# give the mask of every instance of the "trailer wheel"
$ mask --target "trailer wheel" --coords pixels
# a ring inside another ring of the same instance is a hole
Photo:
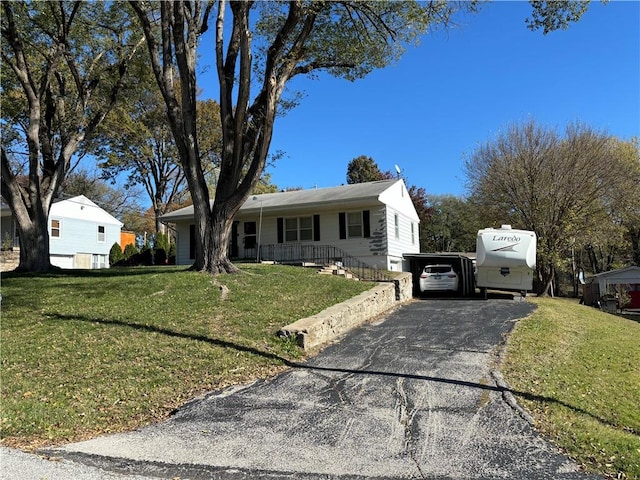
[[[481,287],[481,295],[484,300],[487,300],[488,298],[488,296],[487,287]]]
[[[526,298],[527,294],[527,291],[526,290],[522,290],[521,292],[521,296],[524,298]]]

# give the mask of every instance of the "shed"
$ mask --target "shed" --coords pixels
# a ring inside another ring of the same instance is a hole
[[[618,285],[626,291],[630,298],[630,301],[626,308],[631,309],[640,309],[640,266],[631,266],[625,268],[599,273],[587,278],[584,290],[584,301],[586,305],[595,305],[607,293],[610,286]]]
[[[475,296],[475,292],[474,253],[462,253],[437,252],[431,253],[404,254],[404,258],[409,261],[409,267],[413,277],[414,295],[419,295],[419,278],[422,271],[426,265],[446,264],[451,265],[459,277],[459,294],[464,297]]]

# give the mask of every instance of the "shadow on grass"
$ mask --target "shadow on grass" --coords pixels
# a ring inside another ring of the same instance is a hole
[[[569,404],[559,399],[518,391],[508,388],[495,385],[489,385],[473,382],[421,375],[370,370],[359,370],[331,367],[325,367],[292,361],[279,355],[232,342],[211,338],[206,336],[183,333],[151,325],[132,323],[118,320],[100,319],[94,319],[78,315],[48,314],[48,318],[70,321],[76,321],[117,326],[166,335],[171,337],[192,340],[247,353],[278,362],[291,368],[354,375],[365,375],[418,380],[442,384],[453,385],[501,393],[509,392],[515,396],[531,401],[549,403],[560,405],[575,412],[589,417],[604,425],[618,430],[622,428],[583,409]],[[623,430],[629,431],[627,427]]]
[[[24,272],[16,270],[2,273],[3,279],[18,278],[97,278],[124,277],[162,273],[162,274],[177,273],[181,273],[189,271],[191,267],[185,266],[142,266],[138,267],[114,267],[103,269],[63,269],[55,268],[47,272]]]

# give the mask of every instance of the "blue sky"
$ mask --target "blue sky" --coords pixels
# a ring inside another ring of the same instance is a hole
[[[479,14],[458,19],[458,28],[424,37],[419,47],[410,49],[398,64],[374,72],[364,79],[352,83],[323,75],[318,80],[296,79],[293,86],[306,94],[298,108],[276,121],[271,151],[282,150],[286,155],[268,170],[277,187],[330,187],[345,183],[348,162],[359,155],[371,156],[383,170],[393,171],[397,163],[408,184],[423,187],[430,194],[464,195],[464,158],[507,126],[532,118],[542,125],[563,130],[567,124],[578,121],[623,139],[640,136],[640,1],[593,2],[581,20],[565,30],[544,34],[526,29],[525,20],[531,12],[528,2],[498,2],[487,4]],[[206,95],[210,86],[201,83]]]

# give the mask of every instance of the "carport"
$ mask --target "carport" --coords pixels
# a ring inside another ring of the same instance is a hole
[[[475,296],[475,280],[473,260],[474,254],[448,253],[419,253],[417,254],[403,254],[404,259],[408,260],[413,279],[413,288],[414,296],[419,294],[419,278],[422,271],[426,265],[446,264],[451,265],[459,277],[459,294],[464,297]]]

